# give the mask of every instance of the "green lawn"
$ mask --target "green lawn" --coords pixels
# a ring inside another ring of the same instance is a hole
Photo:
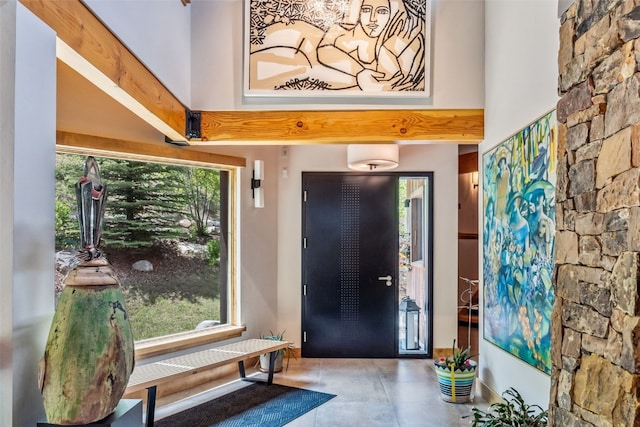
[[[166,247],[156,248],[134,254],[125,250],[112,250],[108,257],[115,269],[121,282],[133,335],[135,341],[192,330],[203,320],[220,320],[219,267],[210,265],[206,260],[195,257],[182,256]],[[145,272],[135,271],[130,267],[138,259],[148,259],[153,265],[153,271]]]
[[[220,318],[219,313],[220,302],[218,298],[210,298],[198,296],[193,299],[183,299],[176,295],[157,296],[153,302],[138,293],[130,292],[125,297],[126,305],[135,341],[154,337],[192,330],[203,320],[211,319],[216,320]]]

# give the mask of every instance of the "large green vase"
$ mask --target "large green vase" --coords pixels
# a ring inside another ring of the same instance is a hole
[[[134,365],[134,343],[122,293],[118,279],[105,259],[96,259],[82,263],[70,272],[65,281],[65,285],[58,302],[49,334],[40,374],[41,388],[48,423],[67,425],[91,423],[103,419],[114,411],[125,390]]]
[[[98,165],[94,157],[88,157],[85,163],[84,174],[76,184],[76,195],[82,248],[79,255],[82,260],[65,278],[64,287],[57,305],[40,368],[39,380],[48,423],[64,425],[87,424],[101,420],[114,411],[125,390],[134,365],[134,344],[120,283],[99,247],[100,243],[107,193],[106,185],[102,182]]]

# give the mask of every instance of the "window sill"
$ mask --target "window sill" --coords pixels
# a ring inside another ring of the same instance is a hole
[[[135,360],[138,361],[148,358],[199,346],[232,338],[240,337],[246,329],[246,326],[225,325],[205,329],[181,333],[155,338],[148,339],[135,342]]]

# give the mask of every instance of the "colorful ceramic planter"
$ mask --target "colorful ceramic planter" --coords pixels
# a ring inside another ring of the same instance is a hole
[[[468,402],[472,399],[471,394],[476,373],[477,366],[476,362],[469,360],[465,368],[452,370],[452,367],[434,364],[437,377],[440,389],[441,398],[447,402],[456,403],[464,403]]]

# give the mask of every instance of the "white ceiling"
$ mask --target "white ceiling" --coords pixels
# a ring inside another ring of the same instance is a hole
[[[117,102],[70,67],[58,59],[57,64],[57,130],[137,142],[164,143],[164,135]]]

